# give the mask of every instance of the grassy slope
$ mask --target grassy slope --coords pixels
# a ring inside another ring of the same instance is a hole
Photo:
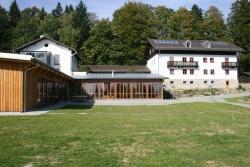
[[[244,97],[234,98],[230,98],[226,99],[227,101],[232,102],[243,103],[250,104],[250,96],[246,96]]]
[[[0,117],[0,166],[21,166],[25,165],[42,166],[134,166],[169,166],[173,167],[182,166],[237,166],[241,167],[250,165],[250,110],[234,106],[221,104],[215,104],[197,103],[195,104],[182,104],[167,106],[154,106],[150,107],[144,106],[118,107],[110,106],[97,106],[90,109],[75,106],[59,110],[53,112],[56,114],[49,114],[31,117],[26,116],[20,117]],[[88,113],[86,114],[78,114],[76,113]]]

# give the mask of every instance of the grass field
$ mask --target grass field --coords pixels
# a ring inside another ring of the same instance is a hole
[[[38,116],[0,117],[0,167],[21,166],[59,166],[99,167],[110,166],[132,166],[193,167],[197,166],[220,167],[245,167],[250,165],[250,113],[249,109],[223,104],[192,103],[194,104],[178,104],[167,106],[100,106],[90,107],[70,106],[44,115]]]
[[[225,99],[230,102],[234,102],[241,103],[250,104],[250,96],[247,96],[243,97],[235,98],[231,98]]]

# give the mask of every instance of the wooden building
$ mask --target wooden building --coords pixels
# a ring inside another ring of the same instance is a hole
[[[110,67],[111,71],[95,72],[92,68],[92,72],[84,72],[77,76],[73,74],[70,76],[57,70],[56,69],[29,55],[12,54],[4,53],[0,53],[0,112],[23,112],[40,108],[41,107],[62,101],[74,99],[74,97],[79,97],[91,99],[109,99],[152,98],[163,99],[163,87],[162,83],[163,79],[160,75],[150,74],[148,70],[138,66],[132,70],[128,70],[128,67]]]
[[[21,112],[29,110],[34,109],[68,99],[68,92],[67,90],[72,79],[72,78],[39,61],[29,56],[22,55],[1,53],[0,60],[0,112]]]

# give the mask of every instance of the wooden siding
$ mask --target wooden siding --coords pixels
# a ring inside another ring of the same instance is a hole
[[[0,60],[0,112],[22,112],[23,110],[23,73],[24,65],[23,63],[9,62],[4,61]]]

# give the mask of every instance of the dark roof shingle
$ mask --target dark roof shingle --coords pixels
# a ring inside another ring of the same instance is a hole
[[[111,73],[113,71],[115,73],[150,73],[150,70],[145,66],[136,65],[132,66],[127,65],[123,66],[119,65],[82,65],[81,67],[81,71],[86,71],[90,73]]]

